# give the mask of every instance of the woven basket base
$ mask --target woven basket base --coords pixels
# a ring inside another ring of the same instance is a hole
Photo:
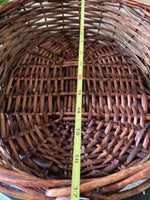
[[[61,38],[42,45],[26,55],[20,66],[10,78],[5,94],[5,98],[1,114],[1,124],[3,141],[8,151],[20,167],[24,171],[46,179],[53,178],[71,178],[74,127],[78,60],[78,40],[65,39]],[[82,125],[81,169],[81,177],[84,178],[105,176],[134,165],[142,161],[149,154],[150,134],[150,128],[148,110],[148,102],[150,99],[143,85],[142,78],[139,73],[134,62],[127,56],[123,55],[117,46],[108,46],[100,44],[98,41],[86,41],[84,53],[83,88]]]

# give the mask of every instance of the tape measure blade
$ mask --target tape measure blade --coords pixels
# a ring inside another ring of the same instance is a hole
[[[75,128],[74,137],[74,141],[73,158],[72,177],[72,183],[71,196],[71,200],[79,200],[80,196],[80,173],[81,147],[81,135],[82,117],[82,85],[83,79],[82,81],[83,71],[83,66],[84,48],[84,16],[85,4],[85,0],[82,0],[81,7],[81,11],[80,28],[80,32],[79,51],[78,68],[77,87],[76,106]]]

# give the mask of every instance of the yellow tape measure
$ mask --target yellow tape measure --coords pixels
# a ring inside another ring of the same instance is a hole
[[[85,4],[85,0],[82,0],[81,3],[81,9],[80,28],[80,32],[79,51],[78,68],[77,87],[76,108],[75,126],[74,141],[73,159],[72,178],[72,185],[71,196],[71,200],[79,200],[80,196],[80,169],[81,145],[81,133],[82,115],[82,83],[83,69],[83,65],[84,47],[84,16]]]

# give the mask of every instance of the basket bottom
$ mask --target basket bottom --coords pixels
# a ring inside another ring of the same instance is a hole
[[[58,179],[71,177],[72,167],[72,160],[74,129],[75,115],[76,93],[78,62],[78,40],[62,39],[56,39],[40,46],[27,54],[23,60],[20,66],[11,77],[6,89],[5,96],[1,113],[1,120],[2,140],[7,150],[19,168],[26,172],[46,179],[53,178]],[[103,45],[96,41],[85,41],[84,58],[83,80],[82,131],[81,160],[81,178],[98,177],[105,176],[134,165],[142,161],[149,154],[150,134],[150,126],[149,122],[150,118],[148,108],[149,97],[144,87],[142,78],[136,68],[136,64],[127,56],[123,55],[117,46]]]

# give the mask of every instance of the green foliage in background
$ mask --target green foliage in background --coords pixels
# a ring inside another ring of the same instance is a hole
[[[10,0],[0,0],[0,6],[8,2]]]

